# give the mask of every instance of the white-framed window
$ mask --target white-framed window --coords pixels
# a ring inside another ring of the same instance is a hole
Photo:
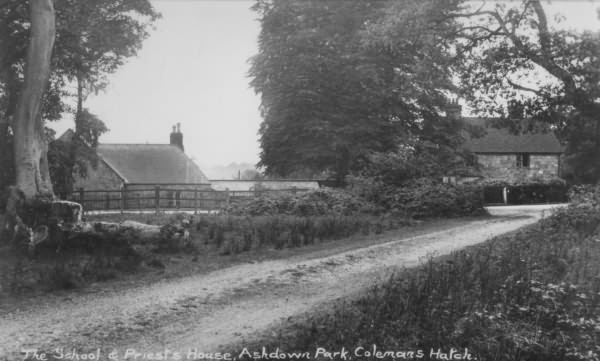
[[[516,162],[517,168],[529,168],[530,166],[530,154],[526,153],[520,153],[516,155]]]

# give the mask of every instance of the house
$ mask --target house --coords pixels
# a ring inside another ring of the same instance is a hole
[[[84,178],[75,176],[74,189],[99,190],[118,190],[124,186],[165,184],[204,184],[208,185],[208,179],[196,164],[184,153],[183,138],[179,123],[177,127],[173,126],[169,144],[99,144],[96,150],[99,160],[96,168],[88,166],[88,175]],[[65,139],[70,136],[67,132],[60,138]]]
[[[493,118],[461,117],[466,125],[481,128],[483,135],[479,137],[467,137],[465,147],[473,153],[473,157],[470,161],[471,165],[478,169],[481,177],[487,180],[510,183],[547,182],[560,178],[561,172],[561,155],[564,149],[555,135],[550,131],[543,133],[532,133],[514,134],[509,129],[501,128],[496,128],[491,125]],[[447,112],[449,116],[460,116],[461,108],[455,101]]]

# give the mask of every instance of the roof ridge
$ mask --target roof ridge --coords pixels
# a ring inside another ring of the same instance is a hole
[[[99,145],[141,145],[151,145],[170,146],[175,146],[177,145],[166,143],[99,143]]]
[[[108,165],[119,173],[121,177],[132,183],[147,182],[180,183],[205,181],[207,177],[196,163],[176,145],[167,144],[111,143],[100,144],[97,152],[106,161]]]

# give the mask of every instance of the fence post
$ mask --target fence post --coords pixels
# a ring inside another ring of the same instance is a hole
[[[297,191],[297,187],[296,186],[292,186],[292,194],[295,195],[296,195]]]
[[[124,183],[122,187],[122,191],[121,195],[122,201],[122,211],[127,209],[127,196],[128,188],[126,183]]]
[[[125,206],[125,189],[124,185],[121,185],[120,194],[120,213],[123,214]]]
[[[199,188],[195,187],[194,192],[194,214],[198,214],[198,189]]]
[[[142,209],[141,206],[140,193],[136,193],[137,201],[137,207],[139,212],[141,212]]]
[[[83,215],[85,211],[84,200],[84,194],[85,194],[83,186],[78,189],[79,195],[79,203],[81,204],[82,208],[82,215]]]
[[[180,201],[181,191],[177,190],[175,193],[175,203],[176,209],[179,209],[180,207]]]
[[[230,193],[229,188],[226,188],[225,193],[226,206],[229,206],[230,204]]]
[[[486,202],[485,192],[485,188],[483,185],[481,188],[481,195],[480,193],[481,201],[481,205],[482,209],[484,207]]]
[[[106,210],[110,210],[110,197],[108,192],[106,192],[105,197],[105,208]]]
[[[160,209],[160,186],[155,186],[155,205],[156,213],[159,213]]]

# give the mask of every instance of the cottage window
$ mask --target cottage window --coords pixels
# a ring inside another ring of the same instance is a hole
[[[519,168],[529,168],[530,166],[530,155],[526,153],[519,153],[521,154],[517,154],[516,161],[518,169]]]
[[[476,166],[478,162],[477,155],[475,154],[468,154],[466,158],[466,166],[473,167],[475,167]]]

